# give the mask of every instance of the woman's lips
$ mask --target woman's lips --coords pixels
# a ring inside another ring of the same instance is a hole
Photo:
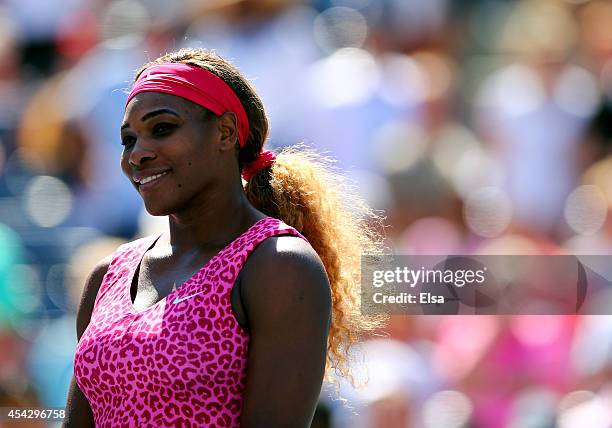
[[[158,174],[151,180],[144,183],[138,183],[138,190],[141,192],[146,192],[151,190],[157,187],[160,183],[169,173],[169,171],[167,171],[160,174]]]

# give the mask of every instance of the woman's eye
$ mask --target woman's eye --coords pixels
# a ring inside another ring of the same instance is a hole
[[[135,143],[136,139],[132,136],[124,136],[121,141],[121,144],[124,146],[129,146]]]
[[[156,135],[164,135],[169,133],[175,126],[175,125],[167,123],[159,123],[154,126],[153,130],[153,134]]]

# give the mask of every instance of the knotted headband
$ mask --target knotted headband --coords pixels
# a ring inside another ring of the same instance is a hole
[[[165,63],[151,66],[143,71],[134,84],[128,96],[126,104],[136,95],[142,92],[160,92],[175,95],[186,99],[206,108],[218,116],[226,112],[233,112],[236,116],[236,125],[238,133],[238,142],[241,148],[245,145],[249,132],[249,124],[247,115],[238,97],[230,87],[220,78],[214,74],[200,67],[182,63]]]

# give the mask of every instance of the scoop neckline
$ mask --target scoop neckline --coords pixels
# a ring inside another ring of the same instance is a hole
[[[143,252],[139,257],[139,260],[135,267],[130,270],[128,277],[127,284],[124,288],[123,294],[127,304],[129,312],[133,315],[139,315],[149,311],[165,302],[175,294],[177,294],[182,290],[184,290],[186,285],[194,280],[195,277],[205,270],[224,253],[228,250],[233,243],[247,234],[259,224],[267,220],[273,218],[268,216],[258,220],[219,251],[211,258],[197,271],[180,285],[154,304],[142,310],[138,310],[135,308],[131,299],[131,287],[135,278],[136,273],[139,269],[146,253],[153,248],[163,233],[159,234],[155,238]]]

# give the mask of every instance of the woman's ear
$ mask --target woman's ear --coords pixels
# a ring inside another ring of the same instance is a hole
[[[218,128],[221,136],[219,148],[221,151],[234,150],[236,146],[238,135],[236,124],[236,117],[235,113],[231,112],[224,112],[218,119]]]

